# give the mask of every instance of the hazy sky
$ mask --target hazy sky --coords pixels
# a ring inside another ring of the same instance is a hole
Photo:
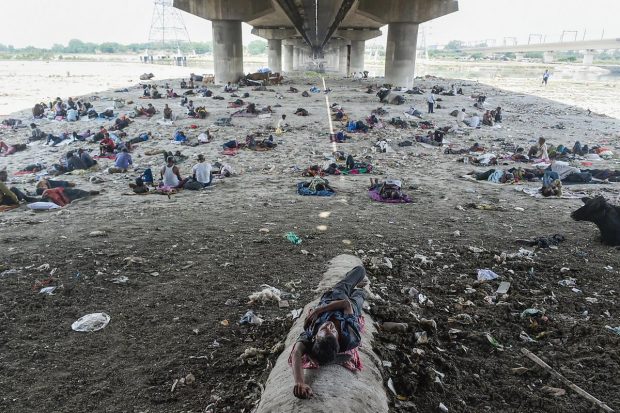
[[[620,0],[590,0],[586,2],[573,0],[459,0],[460,11],[425,24],[429,44],[444,44],[451,40],[456,39],[468,42],[495,38],[500,45],[505,37],[517,37],[520,42],[526,42],[530,33],[547,34],[547,41],[558,41],[563,30],[577,30],[579,39],[586,33],[586,38],[600,38],[604,29],[606,38],[620,37],[620,25],[617,20],[620,15]],[[153,14],[153,0],[107,0],[103,2],[92,0],[3,0],[1,9],[3,20],[0,30],[0,43],[22,47],[30,45],[41,47],[49,47],[55,43],[65,44],[73,38],[100,43],[108,40],[121,43],[147,42]],[[210,22],[182,12],[191,40],[202,41],[211,39],[211,27]],[[252,40],[249,26],[244,25],[244,43]],[[385,35],[373,41],[385,43]]]

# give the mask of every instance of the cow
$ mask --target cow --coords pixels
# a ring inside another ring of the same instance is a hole
[[[572,213],[571,216],[575,221],[588,221],[594,223],[600,230],[602,243],[612,246],[620,246],[620,207],[609,204],[605,198],[600,195],[594,198],[586,197],[582,198],[584,205]]]
[[[399,105],[404,103],[405,101],[404,97],[395,93],[390,89],[383,88],[375,95],[380,98],[380,102],[388,104],[392,104]]]

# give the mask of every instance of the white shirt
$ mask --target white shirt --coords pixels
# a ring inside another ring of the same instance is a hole
[[[176,188],[180,183],[178,178],[176,175],[173,170],[174,166],[170,167],[167,164],[164,168],[163,179],[163,184],[166,186]]]
[[[459,111],[457,115],[457,121],[459,122],[463,122],[465,118],[466,114],[465,112],[461,111]]]
[[[435,99],[434,94],[430,93],[427,99],[428,104],[429,103],[435,103]]]
[[[539,155],[541,159],[549,159],[547,144],[545,143],[543,143],[539,148]]]
[[[192,170],[195,175],[197,181],[203,184],[211,183],[211,173],[212,167],[210,163],[201,162],[195,165],[194,165]]]
[[[78,113],[78,111],[74,109],[70,109],[68,110],[67,111],[67,121],[71,122],[76,121],[77,121]]]

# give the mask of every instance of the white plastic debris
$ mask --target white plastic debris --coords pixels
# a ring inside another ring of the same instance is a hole
[[[478,280],[481,281],[488,281],[493,280],[499,278],[499,275],[488,269],[478,269],[477,276]]]
[[[106,327],[110,320],[110,316],[105,313],[92,313],[83,316],[73,323],[71,327],[74,331],[81,332],[92,332],[100,330]]]

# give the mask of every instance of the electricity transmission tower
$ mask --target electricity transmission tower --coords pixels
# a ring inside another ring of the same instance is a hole
[[[173,0],[154,0],[154,5],[152,23],[150,28],[148,41],[154,48],[158,48],[164,50],[176,49],[177,53],[180,54],[182,44],[190,42],[189,35],[179,10],[173,7]]]

